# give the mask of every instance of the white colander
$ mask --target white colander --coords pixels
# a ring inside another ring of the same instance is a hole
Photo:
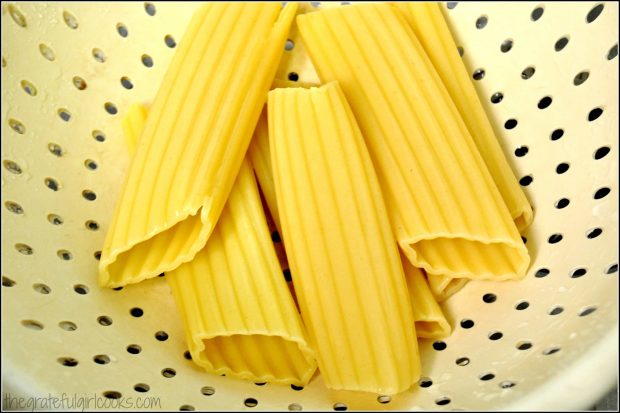
[[[207,374],[184,357],[186,337],[164,277],[113,291],[96,286],[97,260],[129,158],[119,122],[131,102],[150,103],[197,3],[2,3],[2,359],[3,407],[58,399],[60,404],[48,408],[99,408],[212,410],[499,409],[584,409],[612,387],[617,377],[618,337],[618,3],[452,3],[442,6],[475,84],[508,157],[535,210],[534,224],[524,233],[533,262],[526,278],[518,282],[472,282],[444,305],[455,332],[442,342],[421,341],[423,379],[408,391],[392,398],[326,390],[319,375],[303,390],[271,384],[261,385]],[[318,81],[294,28],[277,77]],[[552,104],[540,110],[539,101],[549,96]],[[311,3],[301,10],[336,6]]]

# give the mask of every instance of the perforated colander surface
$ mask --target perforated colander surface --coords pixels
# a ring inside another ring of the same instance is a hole
[[[13,395],[97,395],[111,402],[142,399],[156,397],[149,406],[170,409],[306,409],[468,409],[536,407],[580,408],[595,400],[613,382],[617,359],[618,219],[618,110],[617,3],[452,3],[442,6],[463,54],[463,58],[510,161],[536,211],[534,223],[524,234],[533,260],[527,277],[521,282],[472,282],[444,305],[455,332],[443,342],[421,341],[424,379],[403,394],[390,398],[326,390],[319,375],[304,389],[250,383],[204,373],[183,355],[186,350],[181,323],[165,280],[161,277],[116,291],[100,289],[96,284],[97,260],[129,158],[119,122],[131,102],[150,103],[197,3],[137,3],[2,3],[2,354],[4,387]],[[294,28],[277,77],[318,81]],[[301,10],[327,7],[305,4]]]

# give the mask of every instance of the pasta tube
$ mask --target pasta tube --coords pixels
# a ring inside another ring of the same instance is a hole
[[[457,47],[442,13],[439,3],[421,2],[395,2],[396,7],[401,11],[423,47],[461,115],[503,198],[518,229],[522,231],[530,224],[533,218],[532,209],[508,162],[486,114],[465,66],[457,51]]]
[[[422,270],[412,266],[403,255],[401,259],[406,279],[413,310],[413,316],[415,323],[415,330],[418,338],[435,339],[444,338],[449,336],[451,332],[451,327],[446,318],[442,310],[432,294]]]
[[[321,87],[306,89],[298,88],[276,89],[269,93],[268,106],[270,145],[277,199],[284,239],[298,301],[311,343],[316,348],[319,368],[328,388],[392,394],[405,390],[420,377],[420,364],[411,305],[403,272],[376,176],[357,124],[338,84],[332,82]]]
[[[529,255],[506,206],[487,168],[455,106],[416,37],[397,11],[387,4],[362,4],[299,15],[297,21],[301,36],[322,82],[336,81],[340,83],[365,138],[381,183],[394,233],[402,250],[413,265],[433,274],[443,274],[451,277],[500,280],[523,278],[529,263]]]
[[[128,151],[133,157],[137,145],[137,141],[144,127],[144,123],[147,116],[147,110],[143,104],[135,103],[130,106],[122,120],[122,127]]]
[[[462,289],[466,285],[469,280],[465,278],[452,278],[444,275],[428,274],[427,276],[428,284],[437,302],[441,303]]]
[[[171,270],[188,261],[204,246],[223,208],[248,146],[277,67],[297,5],[289,2],[283,9],[279,3],[208,3],[198,9],[181,41],[152,106],[139,143],[118,200],[109,231],[106,236],[99,267],[99,282],[101,286],[115,287],[137,282]]]

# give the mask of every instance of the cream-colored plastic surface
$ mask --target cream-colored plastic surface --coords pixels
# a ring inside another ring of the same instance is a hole
[[[616,381],[618,286],[618,110],[617,3],[606,3],[596,19],[588,24],[587,15],[598,3],[458,3],[452,10],[442,5],[470,73],[483,68],[485,77],[474,82],[518,179],[532,177],[525,190],[536,212],[533,224],[524,234],[533,261],[527,276],[520,282],[472,281],[443,305],[454,331],[444,346],[421,342],[422,374],[433,383],[428,387],[413,386],[408,392],[389,398],[325,390],[320,374],[302,390],[271,384],[262,386],[205,373],[182,355],[186,349],[182,326],[164,278],[157,278],[116,291],[96,287],[96,252],[100,250],[129,159],[120,121],[131,102],[151,102],[173,53],[168,36],[179,41],[196,3],[153,3],[154,9],[141,3],[2,3],[2,358],[4,390],[14,395],[103,395],[128,397],[159,397],[161,408],[276,410],[351,409],[437,409],[536,408],[559,409],[588,407]],[[277,78],[294,71],[301,81],[317,81],[294,29],[291,38],[295,47],[286,53]],[[104,108],[107,101],[116,105],[119,113],[110,116]],[[547,95],[553,99],[550,107],[539,109],[538,102]],[[602,107],[601,117],[588,122],[589,112]],[[565,36],[569,41],[561,51],[555,51],[556,42]],[[539,6],[544,13],[534,22],[530,15]],[[498,91],[504,98],[495,105],[489,99]],[[81,193],[91,190],[98,196],[90,202]],[[519,122],[512,130],[503,126],[510,118]],[[152,58],[152,68],[142,64],[143,54]],[[133,307],[144,310],[141,318],[130,315]],[[66,123],[58,112],[65,109],[72,116]],[[506,40],[513,41],[510,51],[500,51]],[[566,173],[555,172],[561,163],[569,164]],[[478,29],[476,21],[484,16],[487,25]],[[563,236],[558,243],[548,241],[555,233]],[[120,36],[117,27],[126,27],[127,37]],[[488,339],[495,332],[503,333],[499,340]]]

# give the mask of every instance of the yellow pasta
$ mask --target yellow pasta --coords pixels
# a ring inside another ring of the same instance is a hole
[[[137,282],[173,269],[190,260],[205,244],[223,208],[250,141],[275,73],[297,5],[289,2],[283,9],[280,3],[222,3],[207,3],[198,9],[181,41],[152,106],[125,182],[122,188],[102,252],[99,269],[99,282],[101,286],[114,287]]]
[[[147,110],[144,105],[137,103],[133,103],[128,109],[122,120],[122,127],[128,151],[132,156],[135,152],[137,142],[144,127],[144,123],[147,116]]]
[[[442,13],[439,3],[423,2],[395,2],[396,7],[400,10],[419,40],[448,91],[474,140],[519,230],[524,230],[531,222],[533,218],[532,209],[508,162],[486,114],[465,66],[457,51],[457,47]]]
[[[432,294],[426,279],[422,271],[410,264],[406,257],[401,256],[402,263],[407,282],[408,289],[411,300],[416,333],[418,338],[435,339],[444,338],[450,335],[451,331],[451,327],[446,318],[441,308]]]
[[[469,280],[465,278],[454,278],[443,275],[433,274],[427,274],[428,284],[437,302],[441,303],[459,291],[467,284]]]
[[[413,265],[433,274],[442,274],[455,278],[465,278],[503,280],[523,277],[529,264],[529,255],[499,191],[455,106],[419,42],[400,14],[388,4],[363,4],[325,10],[298,16],[297,21],[301,36],[322,82],[336,81],[340,83],[366,141],[383,190],[393,230],[402,250]]]
[[[420,364],[411,305],[398,253],[372,163],[353,115],[338,84],[333,82],[319,88],[298,88],[276,89],[269,93],[268,106],[270,145],[277,199],[284,239],[297,297],[310,341],[317,352],[319,368],[328,388],[392,394],[405,390],[420,377]]]

